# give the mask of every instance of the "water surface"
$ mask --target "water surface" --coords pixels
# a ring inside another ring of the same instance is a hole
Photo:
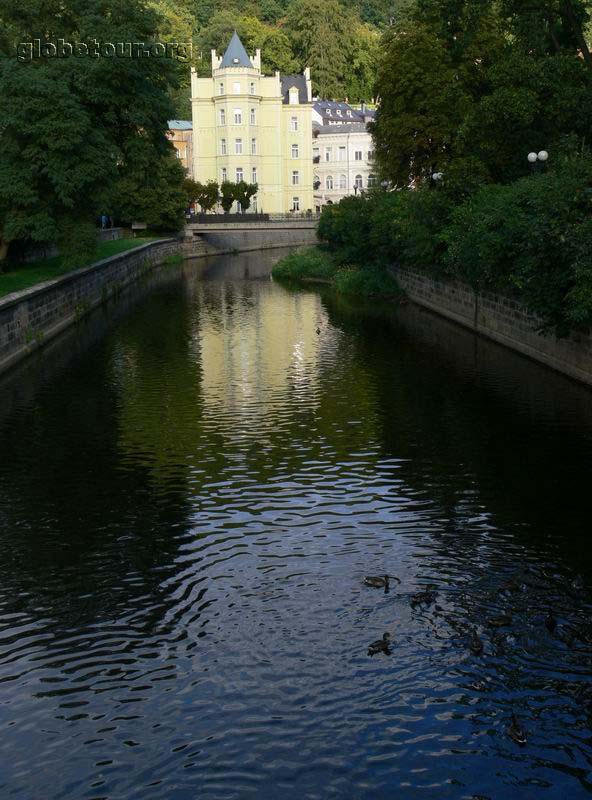
[[[417,308],[363,308],[311,292],[280,287],[269,280],[272,252],[194,262],[157,272],[0,382],[0,797],[5,798],[165,798],[169,800],[237,798],[402,798],[406,800],[583,798],[592,795],[591,764],[590,488],[592,448],[591,392]],[[397,575],[389,594],[362,586],[364,574]],[[388,630],[394,638],[391,655],[367,656],[368,645]],[[522,748],[506,735],[512,711],[529,734]],[[438,596],[433,606],[411,608],[411,595],[432,585]],[[484,640],[484,656],[473,656],[466,645],[474,628]],[[487,620],[510,613],[511,626],[493,629]],[[550,608],[559,622],[554,634],[543,623]]]

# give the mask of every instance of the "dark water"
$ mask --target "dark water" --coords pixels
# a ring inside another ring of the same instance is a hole
[[[308,291],[289,291],[269,281],[270,252],[168,269],[151,277],[0,384],[0,798],[165,798],[169,800],[236,798],[383,798],[437,800],[448,798],[583,798],[592,795],[591,577],[592,393],[412,306],[390,311],[355,308]],[[389,594],[362,586],[364,574],[398,575]],[[391,655],[367,656],[367,646],[388,630],[394,638]],[[432,583],[438,594],[433,606],[411,608],[410,596]],[[513,742],[506,733],[513,710],[529,735],[525,747]],[[473,627],[482,635],[485,653],[475,657],[466,646]],[[510,627],[489,628],[488,618],[511,613]],[[559,622],[554,634],[543,623],[550,607]]]

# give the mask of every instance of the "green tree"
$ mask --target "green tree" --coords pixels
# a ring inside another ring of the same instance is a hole
[[[218,202],[219,196],[219,186],[217,182],[213,181],[209,181],[205,184],[188,179],[185,182],[185,188],[191,202],[197,202],[204,213],[212,210]]]
[[[251,199],[258,191],[258,184],[249,184],[244,181],[239,181],[235,187],[235,193],[234,195],[241,209],[242,213],[245,213],[250,207],[251,203]]]
[[[345,96],[346,88],[346,75],[348,71],[348,54],[352,49],[352,41],[354,26],[354,19],[337,0],[295,0],[286,18],[286,25],[297,57],[302,64],[310,67],[314,91],[324,98],[336,98]]]
[[[177,83],[176,65],[168,60],[151,58],[29,58],[17,49],[18,43],[40,39],[47,42],[48,30],[57,38],[86,43],[92,48],[95,39],[101,42],[154,42],[159,25],[158,15],[135,0],[89,0],[85,4],[66,0],[58,7],[43,0],[5,1],[0,8],[0,94],[1,100],[0,191],[0,256],[5,255],[10,242],[16,239],[60,243],[67,250],[67,240],[89,243],[86,233],[97,215],[112,207],[112,190],[129,166],[136,147],[159,162],[169,147],[166,140],[167,121],[172,111],[167,93]],[[82,263],[91,255],[81,247],[76,258]]]
[[[228,214],[237,198],[236,195],[236,184],[229,182],[222,183],[220,188],[221,196],[220,202],[225,214]]]

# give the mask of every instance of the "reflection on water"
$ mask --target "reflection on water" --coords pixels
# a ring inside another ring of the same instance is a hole
[[[588,523],[592,419],[589,391],[417,308],[360,308],[312,292],[283,289],[268,278],[271,252],[196,262],[156,273],[0,383],[0,796],[24,798],[416,798],[576,798],[590,795],[592,703]],[[389,593],[362,586],[364,575],[396,575]],[[523,747],[507,735],[512,711],[529,734]],[[368,657],[368,645],[389,631],[391,653]],[[436,602],[411,607],[411,595],[433,585]],[[475,657],[468,648],[473,629],[483,638],[484,655]]]

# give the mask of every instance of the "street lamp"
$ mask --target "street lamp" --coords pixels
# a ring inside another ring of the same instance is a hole
[[[529,153],[527,157],[530,164],[534,173],[543,169],[549,159],[549,155],[547,151],[542,150],[537,153],[533,151]]]

